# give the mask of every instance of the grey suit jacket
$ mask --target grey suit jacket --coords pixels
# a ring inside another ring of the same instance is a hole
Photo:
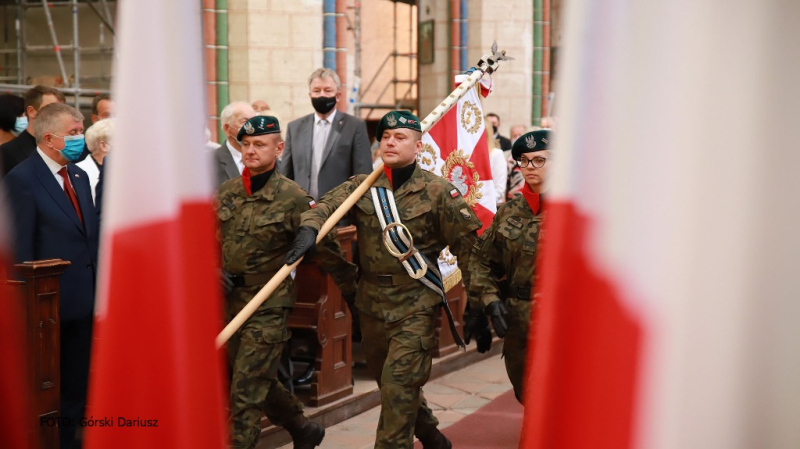
[[[337,110],[323,153],[318,182],[318,188],[320,197],[352,176],[358,174],[367,174],[372,172],[372,163],[370,147],[365,121]],[[286,135],[285,146],[279,166],[279,172],[298,183],[307,193],[310,186],[313,143],[313,127],[316,114],[312,113],[289,123]]]
[[[230,179],[235,178],[240,176],[238,169],[225,143],[214,150],[213,151],[214,164],[217,182],[217,188],[224,182]]]

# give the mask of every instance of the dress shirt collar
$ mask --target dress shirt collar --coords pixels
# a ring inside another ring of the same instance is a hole
[[[235,162],[239,163],[242,159],[242,152],[233,147],[231,143],[226,139],[225,144]]]
[[[37,151],[44,161],[48,168],[55,177],[58,173],[65,165],[61,165],[57,162],[52,159],[37,146]]]
[[[244,168],[243,160],[241,151],[235,149],[230,142],[226,138],[225,144],[231,155],[233,160],[236,165],[239,172],[241,174]]]
[[[315,116],[315,124],[318,125],[323,121],[325,121],[330,125],[332,125],[335,117],[338,111],[334,107],[334,110],[327,117],[323,119],[321,118],[315,113],[314,118]]]

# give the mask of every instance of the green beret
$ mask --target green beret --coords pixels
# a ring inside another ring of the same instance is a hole
[[[406,111],[391,111],[382,117],[377,126],[376,131],[376,137],[377,141],[380,141],[384,130],[402,128],[406,128],[421,132],[420,120],[417,116]]]
[[[260,115],[247,120],[240,129],[237,135],[237,140],[241,141],[244,136],[256,136],[276,133],[280,133],[280,125],[278,119],[272,116]]]
[[[530,132],[524,134],[515,140],[511,150],[513,159],[518,159],[522,154],[527,153],[547,150],[549,146],[550,134],[549,130],[544,129]]]

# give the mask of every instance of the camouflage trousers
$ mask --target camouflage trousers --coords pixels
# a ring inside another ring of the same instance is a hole
[[[256,312],[228,342],[228,355],[232,365],[231,394],[230,398],[231,416],[231,437],[234,448],[254,448],[261,432],[261,412],[263,411],[273,424],[282,425],[299,413],[303,413],[303,405],[295,396],[285,389],[278,379],[277,374],[280,359],[285,343],[291,336],[286,324],[290,310],[282,307]]]
[[[523,401],[523,386],[525,382],[525,369],[527,361],[527,354],[528,332],[531,319],[531,302],[515,298],[508,298],[505,303],[508,311],[506,319],[508,330],[504,340],[503,354],[507,373],[512,384],[516,398],[521,404]]]
[[[414,444],[414,435],[427,434],[438,426],[438,421],[428,406],[421,389],[430,376],[432,359],[431,350],[435,342],[434,326],[437,307],[423,310],[399,321],[391,323],[365,314],[361,314],[362,345],[370,373],[378,383],[381,394],[381,411],[376,436],[375,449],[412,449]]]

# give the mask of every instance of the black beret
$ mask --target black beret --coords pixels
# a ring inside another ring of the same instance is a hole
[[[536,152],[549,149],[550,131],[545,129],[526,133],[516,139],[512,147],[512,158],[517,159],[524,153]]]
[[[406,128],[421,132],[420,121],[418,117],[406,111],[391,111],[382,117],[377,126],[376,131],[376,138],[379,142],[385,129]]]
[[[240,129],[237,135],[237,140],[241,141],[244,136],[256,136],[276,133],[280,133],[280,127],[278,119],[274,117],[265,115],[259,115],[247,120]]]

